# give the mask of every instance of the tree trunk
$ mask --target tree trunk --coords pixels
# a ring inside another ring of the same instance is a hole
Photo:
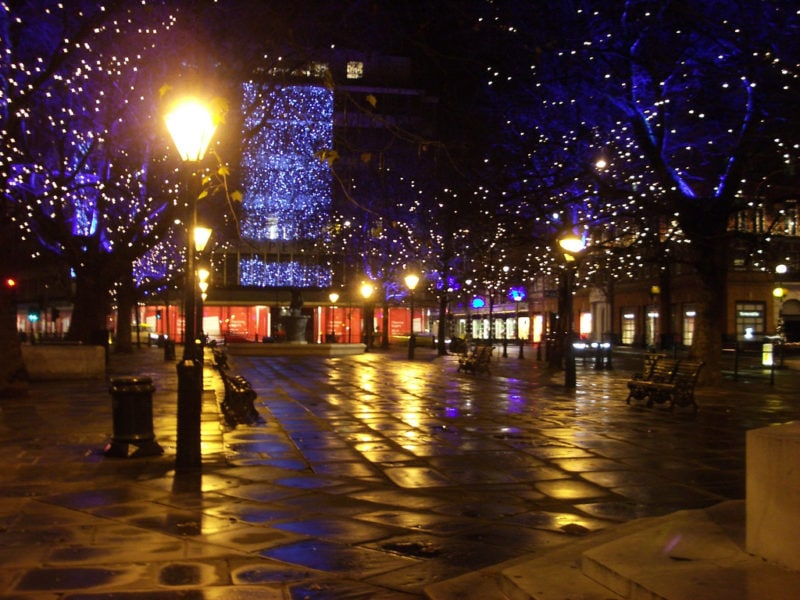
[[[384,292],[384,301],[382,306],[383,312],[382,324],[381,333],[381,349],[388,349],[390,344],[389,343],[389,330],[390,326],[389,309],[389,305],[386,299],[386,295]]]
[[[89,276],[84,273],[78,273],[76,280],[76,288],[72,318],[68,335],[68,339],[89,344],[97,344],[104,343],[102,337],[108,328],[106,320],[110,308],[109,293],[110,285],[103,285],[102,279]]]
[[[439,298],[439,308],[437,334],[437,352],[439,356],[447,355],[446,338],[447,330],[446,332],[448,299],[446,294],[442,294]]]
[[[117,325],[115,351],[117,353],[132,353],[133,347],[131,325],[131,319],[136,302],[136,293],[131,274],[127,277],[123,278],[118,289]],[[140,333],[136,332],[137,346],[141,346]]]
[[[711,222],[707,222],[708,230],[704,235],[692,237],[693,266],[698,277],[697,286],[699,301],[694,339],[691,351],[692,356],[705,362],[705,367],[699,379],[700,384],[718,384],[722,379],[722,337],[725,330],[726,306],[726,286],[728,263],[728,243],[725,232]]]
[[[0,343],[3,347],[3,359],[0,363],[0,397],[12,395],[24,395],[27,391],[27,376],[22,357],[21,344],[16,324],[16,301],[14,289],[4,285],[0,290]]]

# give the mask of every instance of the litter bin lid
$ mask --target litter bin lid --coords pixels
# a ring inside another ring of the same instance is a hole
[[[118,391],[128,390],[133,391],[152,391],[155,389],[152,383],[152,379],[148,377],[127,376],[129,377],[120,377],[111,379],[111,384],[110,388],[111,392]]]

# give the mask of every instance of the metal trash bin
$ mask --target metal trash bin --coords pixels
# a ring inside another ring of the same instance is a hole
[[[174,340],[167,338],[165,338],[163,342],[164,354],[164,361],[172,361],[176,359],[176,349]]]
[[[155,440],[152,419],[152,393],[156,390],[150,377],[122,377],[111,380],[110,392],[112,396],[113,435],[111,443],[104,450],[105,456],[116,457],[128,457],[151,456],[163,454],[163,450]],[[135,447],[133,453],[129,452],[131,446]]]

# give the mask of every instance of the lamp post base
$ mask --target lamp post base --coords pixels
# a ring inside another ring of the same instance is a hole
[[[574,349],[572,345],[572,336],[567,336],[567,346],[565,349],[565,388],[570,389],[576,389],[576,367]]]
[[[201,469],[202,464],[201,445],[201,420],[203,377],[203,363],[195,359],[185,359],[177,364],[178,384],[177,444],[176,455],[176,472],[187,472]]]

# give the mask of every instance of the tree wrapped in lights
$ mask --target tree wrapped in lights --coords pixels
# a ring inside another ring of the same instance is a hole
[[[115,283],[130,276],[132,263],[152,242],[165,235],[172,207],[169,196],[153,185],[151,148],[155,132],[151,121],[163,54],[156,56],[158,33],[170,29],[173,20],[159,2],[139,6],[110,8],[96,2],[72,2],[68,6],[43,0],[14,6],[3,5],[3,54],[0,64],[3,142],[0,146],[0,187],[4,203],[14,206],[20,239],[36,239],[40,257],[54,258],[74,273],[75,297],[69,336],[75,340],[90,341],[98,330],[104,330]]]
[[[679,1],[659,3],[632,1],[600,6],[589,1],[558,5],[540,23],[527,22],[497,6],[496,25],[504,30],[504,41],[531,57],[527,64],[498,60],[489,83],[498,95],[522,100],[505,103],[506,155],[517,159],[504,163],[548,212],[556,211],[561,201],[574,202],[578,197],[594,215],[575,214],[579,222],[612,229],[634,254],[672,261],[664,252],[681,253],[696,273],[701,299],[693,351],[710,365],[705,374],[719,378],[726,278],[730,265],[728,225],[732,217],[752,200],[751,193],[767,172],[791,168],[798,161],[798,123],[792,109],[800,90],[798,45],[799,19],[795,3],[785,0],[744,3],[717,1],[699,4]],[[591,201],[589,166],[605,153],[606,163],[595,201]],[[556,23],[564,37],[550,36]],[[519,203],[529,202],[519,193]]]

